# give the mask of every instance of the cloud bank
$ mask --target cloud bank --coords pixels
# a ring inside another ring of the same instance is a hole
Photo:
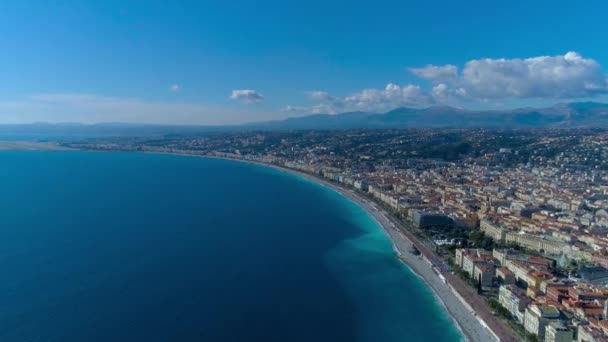
[[[389,110],[396,107],[405,106],[413,106],[428,105],[434,103],[433,98],[418,86],[409,84],[402,86],[393,83],[389,83],[382,89],[365,89],[361,91],[345,97],[339,97],[333,96],[326,92],[318,90],[308,92],[309,96],[312,100],[323,101],[321,103],[310,106],[297,107],[291,106],[287,106],[287,111],[301,111],[313,113],[321,113],[334,114],[339,112],[356,111],[378,111]]]
[[[522,59],[479,59],[468,61],[459,74],[457,66],[451,65],[437,66],[431,65],[421,68],[410,69],[416,76],[430,81],[448,86],[455,91],[460,89],[461,96],[466,95],[474,99],[542,98],[566,98],[589,97],[608,92],[608,85],[605,74],[598,62],[592,59],[586,58],[575,52],[569,52],[564,55],[556,56],[544,56]]]
[[[507,59],[476,59],[466,62],[462,68],[452,64],[427,66],[407,69],[415,76],[430,83],[428,90],[412,83],[402,86],[392,83],[387,84],[383,89],[368,89],[343,97],[334,96],[324,91],[314,91],[308,92],[310,98],[321,103],[306,107],[289,107],[293,110],[306,111],[313,113],[332,113],[351,111],[384,111],[403,106],[419,107],[435,104],[450,104],[471,101],[485,102],[513,99],[571,99],[592,97],[608,93],[608,77],[598,62],[574,52],[569,52],[563,55]]]

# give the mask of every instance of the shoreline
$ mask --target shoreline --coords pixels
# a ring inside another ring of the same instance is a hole
[[[472,306],[446,279],[441,273],[425,255],[425,251],[420,248],[420,242],[397,221],[391,217],[385,210],[374,202],[363,197],[354,190],[345,188],[340,185],[332,183],[318,176],[276,165],[250,160],[208,155],[203,155],[184,152],[140,151],[123,151],[156,154],[162,154],[225,160],[255,165],[272,169],[289,174],[336,192],[364,210],[379,226],[390,242],[401,263],[405,266],[428,287],[438,303],[445,311],[454,324],[463,339],[467,341],[500,341],[501,339],[475,311]],[[415,245],[421,251],[422,255],[414,255],[411,251]],[[503,341],[516,341],[508,336]],[[72,149],[72,151],[78,150],[92,152],[85,149]],[[444,275],[453,279],[449,273]],[[464,297],[468,296],[465,292]]]
[[[319,179],[313,179],[313,176],[305,177],[310,175],[304,174],[294,174],[291,170],[279,169],[281,172],[285,172],[310,181],[319,186],[324,187],[339,194],[341,196],[354,203],[368,215],[378,226],[378,227],[390,242],[393,250],[395,252],[400,263],[406,266],[411,273],[424,283],[427,288],[431,290],[432,295],[447,315],[461,335],[466,341],[470,341],[468,334],[466,334],[458,321],[454,316],[436,290],[430,285],[428,281],[410,266],[403,256],[405,252],[401,251],[395,242],[387,227],[380,222],[378,220],[373,214],[368,206],[366,207],[355,201],[343,191],[352,191],[347,189],[339,188],[333,184],[322,184]],[[360,197],[359,200],[364,201],[368,201]],[[351,194],[354,196],[359,196],[356,194]]]
[[[69,148],[61,146],[58,144],[50,141],[46,142],[37,142],[21,140],[6,140],[0,139],[0,151],[69,151],[74,149]]]
[[[184,153],[158,152],[144,152],[225,160],[250,164],[269,168],[295,176],[332,190],[354,203],[367,213],[377,224],[390,241],[396,254],[400,261],[404,265],[430,289],[438,304],[442,307],[461,335],[465,340],[474,342],[479,341],[496,341],[500,340],[476,314],[461,296],[454,293],[455,291],[438,273],[429,261],[421,255],[416,256],[410,252],[415,244],[403,234],[389,217],[387,212],[376,204],[362,197],[353,190],[345,188],[313,175],[272,164],[263,163],[251,160],[205,155],[199,155]]]

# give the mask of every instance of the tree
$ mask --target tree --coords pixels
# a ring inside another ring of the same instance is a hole
[[[527,341],[534,342],[535,342],[539,341],[538,336],[534,334],[530,333],[529,332],[526,336]]]
[[[496,300],[494,299],[490,299],[489,302],[490,306],[496,315],[497,315],[510,319],[512,318],[511,313]]]
[[[484,232],[480,230],[473,230],[469,235],[469,240],[476,246],[474,247],[482,248],[488,250],[492,250],[495,244],[492,238],[488,236],[486,236]]]

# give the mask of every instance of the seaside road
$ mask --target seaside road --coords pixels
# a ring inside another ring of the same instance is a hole
[[[390,238],[401,260],[428,284],[469,341],[515,341],[519,340],[505,323],[497,319],[492,313],[488,305],[469,287],[459,278],[449,272],[443,272],[439,277],[439,271],[421,256],[417,256],[411,253],[414,245],[429,260],[433,260],[437,263],[446,264],[427,247],[420,242],[396,220],[392,218],[381,208],[357,195],[354,191],[345,189],[316,177],[298,172],[299,175],[331,188],[358,204],[371,214],[383,228]]]
[[[430,248],[422,243],[410,232],[381,208],[377,207],[373,202],[365,200],[353,191],[348,190],[324,180],[319,177],[275,165],[237,159],[233,159],[273,168],[294,174],[337,191],[362,207],[379,223],[392,241],[393,245],[401,260],[421,278],[427,283],[469,341],[515,341],[519,340],[505,323],[497,319],[492,313],[488,305],[470,288],[459,278],[448,272],[441,272],[433,266],[429,260],[433,260],[440,268],[444,268],[445,262],[438,257]],[[414,255],[411,251],[414,245],[424,257]]]
[[[410,233],[403,229],[400,223],[390,219],[386,212],[371,202],[364,199],[351,190],[345,189],[314,176],[292,170],[280,168],[285,171],[290,172],[335,190],[356,203],[370,213],[383,228],[390,238],[401,260],[413,270],[415,274],[427,283],[469,341],[479,342],[496,341],[518,341],[510,338],[512,334],[502,331],[498,339],[488,327],[481,322],[475,310],[459,299],[449,284],[443,281],[438,275],[431,264],[422,257],[411,254],[413,243],[405,236]],[[495,320],[495,317],[490,317]]]
[[[400,255],[401,259],[407,264],[430,285],[443,302],[450,313],[471,340],[489,341],[498,339],[502,341],[515,341],[519,340],[505,323],[497,319],[492,313],[489,307],[482,298],[477,295],[474,289],[470,287],[459,278],[450,272],[442,272],[447,282],[441,280],[429,262],[420,257],[415,256],[409,252],[412,248],[412,241],[416,241],[416,237],[410,232],[403,228],[399,222],[389,216],[385,211],[371,213],[383,226],[391,238]],[[429,259],[439,259],[427,246],[417,242],[416,247]],[[365,204],[356,198],[350,198],[356,202],[362,205]],[[390,229],[394,225],[400,229]],[[458,301],[451,305],[452,300]],[[464,298],[464,302],[457,297]],[[479,331],[480,327],[484,332]]]
[[[458,325],[469,341],[495,341],[497,340],[493,333],[481,324],[474,312],[463,304],[450,289],[449,285],[442,281],[433,269],[431,265],[422,256],[418,256],[411,253],[413,246],[412,244],[399,229],[393,227],[393,223],[379,211],[375,211],[371,213],[377,221],[381,224],[391,239],[395,248],[400,255],[400,259],[405,263],[430,286],[433,291],[448,312]],[[356,198],[349,196],[348,197],[361,205],[365,205],[365,203]]]
[[[460,278],[451,272],[442,272],[442,275],[447,281],[445,285],[453,291],[456,296],[464,300],[464,304],[473,314],[480,323],[488,328],[502,341],[520,341],[509,326],[504,322],[495,317],[487,303],[476,292],[476,290],[469,286]],[[434,256],[435,260],[439,259],[429,247],[419,242],[415,245],[423,254]],[[404,232],[408,241],[416,241],[416,237],[410,232],[401,227],[403,234]],[[396,221],[391,218],[391,221]]]

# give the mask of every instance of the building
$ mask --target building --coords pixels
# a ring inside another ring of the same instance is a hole
[[[545,330],[547,325],[552,322],[557,322],[560,317],[560,312],[555,306],[551,305],[547,305],[533,304],[526,308],[525,312],[524,321],[524,326],[525,330],[541,338],[542,339],[545,335]]]
[[[603,291],[592,291],[591,289],[575,287],[568,287],[568,295],[572,300],[577,301],[588,302],[599,301],[603,302],[608,298],[608,294]]]
[[[364,191],[368,191],[369,185],[366,180],[356,180],[354,183],[354,187],[359,190]]]
[[[527,256],[521,260],[523,261],[523,262],[537,270],[544,271],[549,271],[553,266],[554,262],[550,260],[544,258],[531,256]]]
[[[474,277],[475,266],[481,264],[488,264],[493,261],[493,258],[484,251],[482,254],[482,250],[473,250],[476,252],[469,253],[465,253],[462,257],[462,270],[468,273],[470,277]],[[492,274],[493,277],[493,271]],[[474,278],[477,279],[479,278]]]
[[[499,267],[496,271],[496,276],[499,282],[500,283],[506,285],[514,284],[515,282],[515,278],[514,273],[505,267]]]
[[[608,285],[608,269],[600,266],[595,266],[583,266],[579,267],[578,272],[580,279],[590,284],[595,285]]]
[[[596,264],[603,267],[608,268],[608,256],[602,255],[597,255],[597,254],[592,256],[591,261]]]
[[[500,264],[504,266],[507,260],[516,259],[518,259],[521,255],[521,253],[513,249],[495,249],[497,248],[493,249],[492,256],[500,262]]]
[[[543,283],[544,282],[548,282],[554,278],[552,274],[547,272],[539,271],[530,271],[522,280],[522,282],[526,283],[527,287],[532,287],[537,289],[540,288]]]
[[[507,260],[505,267],[513,273],[516,281],[520,281],[524,283],[527,278],[527,275],[531,270],[526,264],[520,261],[516,260]]]
[[[508,243],[513,243],[528,249],[537,251],[542,253],[555,254],[560,254],[564,250],[567,245],[563,242],[550,240],[544,238],[540,236],[528,234],[521,232],[507,232],[504,240]]]
[[[425,229],[428,228],[439,228],[443,229],[448,228],[453,226],[454,222],[452,218],[444,214],[438,212],[430,211],[419,210],[415,210],[412,216],[412,220],[417,227]]]
[[[567,327],[560,322],[552,322],[547,325],[545,332],[545,342],[572,342],[574,338],[573,330]]]
[[[545,294],[536,287],[529,286],[526,290],[526,294],[529,298],[536,299],[540,296],[544,295],[542,294]]]
[[[506,230],[494,223],[487,219],[484,219],[480,221],[480,228],[485,234],[489,236],[493,239],[498,242],[504,242],[505,240],[506,234]]]
[[[547,298],[555,302],[560,303],[564,299],[569,297],[569,289],[573,286],[568,284],[551,283],[544,286],[544,290],[546,293]],[[541,291],[543,288],[541,285]]]
[[[512,249],[497,249],[495,248],[492,253],[493,257],[499,261],[501,265],[505,266],[509,260],[517,260],[529,266],[533,267],[537,270],[548,271],[553,267],[554,261],[540,257],[530,256],[526,254],[516,250]]]
[[[458,267],[463,268],[465,256],[470,257],[484,257],[484,261],[485,260],[491,261],[492,259],[487,251],[480,249],[473,249],[459,248],[455,250],[455,263]]]
[[[601,330],[593,329],[588,325],[579,325],[577,331],[577,342],[605,342],[606,340]]]
[[[458,267],[462,268],[463,259],[463,255],[466,253],[467,249],[459,248],[455,250],[455,263]]]
[[[493,285],[494,269],[493,265],[488,263],[479,263],[474,265],[473,279],[477,281],[481,278],[481,286],[486,287],[490,287]]]
[[[520,323],[523,323],[524,321],[525,310],[530,302],[530,300],[525,294],[522,290],[513,285],[504,285],[499,288],[499,303],[510,312],[513,317]]]

